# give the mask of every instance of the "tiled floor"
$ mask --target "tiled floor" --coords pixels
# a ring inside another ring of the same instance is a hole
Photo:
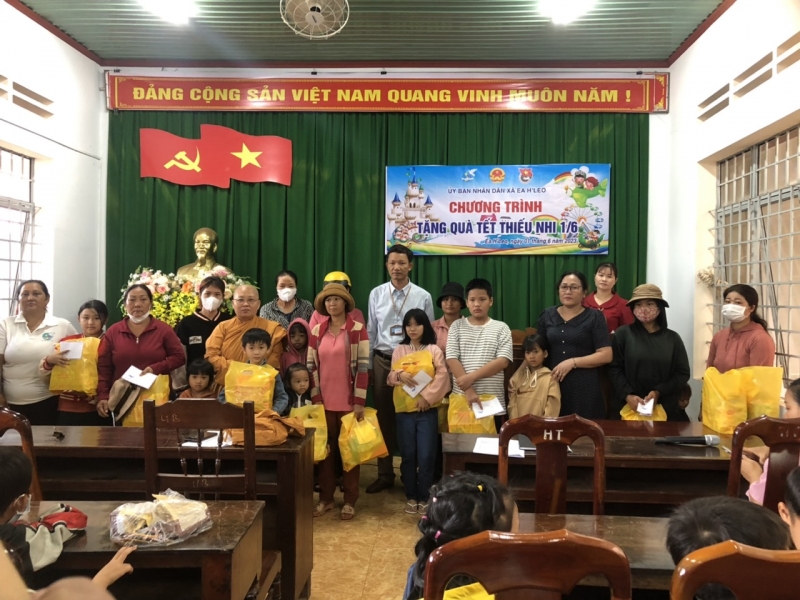
[[[314,520],[314,559],[311,600],[401,600],[408,568],[414,560],[413,548],[420,535],[417,526],[419,517],[403,513],[406,501],[398,474],[393,490],[367,495],[364,488],[377,477],[377,467],[374,463],[361,466],[361,493],[356,505],[357,515],[351,522],[341,521],[339,515],[343,495],[337,490],[335,498],[336,509]],[[395,458],[397,467],[400,459]]]

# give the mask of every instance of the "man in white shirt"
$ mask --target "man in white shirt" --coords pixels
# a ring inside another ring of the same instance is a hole
[[[427,291],[410,282],[409,274],[413,267],[413,253],[403,245],[394,245],[388,250],[386,264],[391,281],[373,289],[369,295],[367,328],[370,341],[370,372],[373,390],[373,396],[378,413],[378,420],[389,453],[388,457],[378,459],[378,479],[365,488],[367,493],[376,493],[392,487],[394,483],[393,455],[396,449],[396,429],[392,387],[387,384],[387,378],[391,368],[393,350],[405,336],[402,327],[403,317],[408,310],[415,308],[424,310],[430,319],[434,319],[432,296]]]

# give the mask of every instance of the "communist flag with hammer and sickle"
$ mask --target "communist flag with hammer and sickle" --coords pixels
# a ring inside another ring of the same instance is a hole
[[[140,129],[141,177],[154,177],[183,185],[211,185],[223,188],[230,188],[230,179],[248,182],[276,182],[287,186],[291,184],[292,161],[292,140],[275,136],[258,136],[246,135],[229,128],[215,125],[201,125],[201,136],[199,140],[185,138],[157,129]]]

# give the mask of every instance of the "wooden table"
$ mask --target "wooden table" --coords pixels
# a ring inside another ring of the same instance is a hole
[[[139,547],[127,560],[136,569],[166,569],[195,568],[201,570],[202,600],[243,600],[261,571],[262,524],[264,501],[207,501],[213,524],[211,529],[174,545],[162,547]],[[88,523],[85,533],[67,542],[61,555],[52,568],[60,572],[71,571],[98,570],[112,558],[120,546],[111,541],[109,531],[109,515],[121,502],[80,501],[69,503],[88,515]],[[32,502],[30,519],[36,520],[40,508],[49,509],[55,502]]]
[[[575,533],[609,541],[620,547],[629,559],[632,575],[633,587],[639,589],[669,590],[672,576],[675,566],[666,548],[666,534],[668,518],[607,516],[520,514],[520,533],[538,533],[564,529]],[[601,576],[590,576],[581,581],[581,585],[608,587],[607,580]]]
[[[660,515],[671,507],[698,497],[725,495],[730,458],[721,446],[731,447],[730,436],[720,435],[721,445],[716,447],[663,445],[654,443],[658,437],[717,434],[698,423],[598,421],[606,436],[605,448],[607,485],[606,504],[608,513]],[[571,505],[570,512],[584,512],[591,511],[593,443],[585,437],[573,445],[568,460],[567,500]],[[460,470],[480,471],[496,476],[498,459],[494,456],[472,453],[476,438],[492,436],[466,434],[443,434],[444,474]],[[534,500],[536,453],[528,453],[525,458],[511,458],[509,462],[509,481],[519,501]]]
[[[58,427],[64,435],[62,440],[53,436],[54,427],[33,426],[33,435],[41,486],[45,498],[57,498],[63,501],[145,499],[143,432],[142,428],[82,427]],[[313,550],[313,430],[307,430],[304,437],[291,437],[281,446],[257,448],[257,490],[259,498],[265,500],[263,523],[263,549],[280,550],[282,557],[282,592],[284,598],[309,597]],[[167,458],[179,459],[175,431],[159,431],[159,444]],[[0,439],[0,445],[20,445],[17,432],[9,432]],[[224,448],[223,457],[237,458],[244,454],[240,448]],[[205,457],[214,460],[215,449],[207,449]]]
[[[660,519],[649,517],[627,517],[613,516],[595,517],[587,515],[540,515],[528,513],[519,515],[519,533],[539,533],[561,529],[611,542],[622,548],[630,563],[634,589],[669,590],[675,565],[667,550],[667,519]],[[608,587],[608,583],[604,577],[591,576],[582,580],[580,584]]]

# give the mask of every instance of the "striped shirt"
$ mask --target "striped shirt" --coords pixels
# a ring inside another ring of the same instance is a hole
[[[503,322],[490,319],[486,324],[478,326],[470,324],[467,318],[456,320],[450,327],[448,336],[446,358],[459,360],[464,370],[468,374],[481,368],[490,362],[501,357],[513,362],[513,352],[511,332],[508,326]],[[502,370],[493,376],[476,381],[472,387],[478,395],[485,394],[496,396],[505,408],[505,395],[504,374]],[[453,393],[465,394],[453,380]]]

